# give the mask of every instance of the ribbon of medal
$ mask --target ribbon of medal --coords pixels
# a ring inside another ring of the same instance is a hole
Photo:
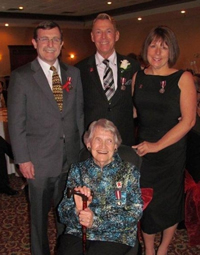
[[[161,89],[159,91],[162,95],[165,91],[166,81],[161,81],[160,84],[161,85]]]
[[[117,205],[121,205],[121,194],[122,182],[116,182],[117,190],[116,189],[115,194],[117,201]]]

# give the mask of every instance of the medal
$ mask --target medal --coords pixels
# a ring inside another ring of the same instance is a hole
[[[116,199],[117,201],[116,200],[117,205],[121,206],[120,205],[122,204],[121,199],[121,194],[122,182],[120,181],[118,182],[116,182],[117,190],[115,192]]]
[[[126,82],[126,78],[122,77],[124,78],[121,78],[121,82],[122,86],[121,85],[121,90],[125,90],[126,88],[125,84]]]
[[[166,81],[161,81],[160,84],[161,85],[161,89],[159,91],[162,95],[165,91]]]

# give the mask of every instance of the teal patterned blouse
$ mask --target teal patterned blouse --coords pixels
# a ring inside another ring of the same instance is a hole
[[[79,223],[79,219],[75,211],[75,204],[72,196],[71,198],[67,198],[66,191],[68,187],[73,188],[79,186],[88,186],[94,193],[93,199],[89,207],[94,212],[94,220],[92,228],[87,228],[87,239],[92,240],[116,242],[132,246],[134,246],[137,234],[137,224],[142,215],[142,209],[143,205],[139,183],[140,174],[137,168],[130,163],[122,161],[118,154],[116,154],[113,161],[101,169],[98,165],[95,164],[92,158],[90,158],[83,162],[72,165],[68,176],[67,185],[64,195],[64,197],[59,206],[58,210],[61,222],[66,225],[66,229],[65,233],[71,234],[80,237],[82,236],[82,228]],[[121,199],[117,199],[116,191],[120,191],[121,195]]]

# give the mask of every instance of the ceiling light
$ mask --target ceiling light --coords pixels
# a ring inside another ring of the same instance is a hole
[[[74,59],[75,58],[75,54],[72,53],[69,55],[70,59]]]
[[[5,26],[8,27],[10,25],[7,23],[5,23]]]
[[[110,5],[113,3],[110,1],[108,1],[107,4]]]
[[[25,7],[21,6],[20,5],[19,10],[23,10],[24,8]]]
[[[184,14],[187,12],[185,10],[181,10],[181,13]]]
[[[142,19],[142,17],[138,17],[138,21],[141,21]]]

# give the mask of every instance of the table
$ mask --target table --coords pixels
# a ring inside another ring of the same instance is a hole
[[[7,113],[7,109],[5,108],[0,108],[0,136],[2,136],[6,141],[10,143],[10,141],[8,129],[8,124]],[[11,160],[6,154],[7,168],[8,174],[9,174],[15,173],[16,175],[16,168],[14,163],[13,160]]]

